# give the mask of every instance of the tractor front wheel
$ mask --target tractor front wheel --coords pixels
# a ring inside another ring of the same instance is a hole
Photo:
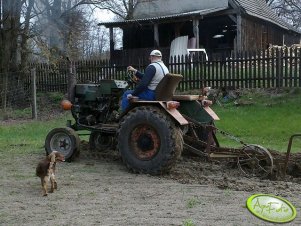
[[[63,154],[65,158],[65,160],[70,162],[76,155],[79,151],[80,144],[80,140],[78,134],[72,129],[67,127],[65,128],[56,128],[50,131],[46,137],[45,141],[45,145],[46,153],[47,155],[54,151],[57,151]]]
[[[183,147],[183,140],[181,134],[180,128],[178,128],[170,117],[162,110],[153,106],[149,106],[147,107],[137,107],[130,111],[121,121],[118,133],[118,148],[124,162],[128,168],[134,172],[146,173],[155,175],[167,172],[175,165],[176,161],[181,154]]]

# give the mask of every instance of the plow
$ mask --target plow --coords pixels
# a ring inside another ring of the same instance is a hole
[[[255,144],[247,144],[233,136],[212,126],[208,128],[204,128],[210,131],[217,131],[226,136],[242,144],[242,148],[231,148],[221,147],[215,143],[214,139],[211,137],[213,133],[209,132],[208,140],[206,142],[199,140],[195,137],[184,135],[184,141],[185,139],[184,147],[196,154],[205,157],[209,160],[221,160],[231,162],[237,165],[239,169],[245,176],[250,177],[255,177],[266,178],[273,173],[273,158],[270,152],[265,148],[259,145]]]
[[[54,151],[61,151],[67,161],[71,161],[79,154],[80,144],[79,131],[88,131],[90,149],[101,151],[118,149],[124,164],[133,172],[156,175],[169,172],[176,164],[184,149],[209,160],[227,161],[236,165],[244,176],[266,178],[272,175],[274,170],[275,160],[270,152],[265,148],[256,144],[247,144],[234,136],[217,128],[213,122],[220,119],[210,107],[212,103],[207,97],[205,92],[198,95],[176,95],[175,91],[183,75],[173,74],[166,74],[155,90],[157,100],[151,101],[141,100],[135,97],[131,99],[130,107],[125,112],[120,112],[120,99],[124,91],[131,87],[134,82],[130,74],[127,80],[102,80],[98,83],[76,84],[73,90],[73,99],[61,101],[62,109],[71,111],[74,120],[68,120],[66,127],[52,129],[48,134],[45,140],[46,155]],[[222,147],[217,138],[218,133],[239,143],[242,147],[238,148]],[[286,158],[281,163],[286,171],[289,160],[293,138],[301,136],[299,133],[291,137],[288,148]]]

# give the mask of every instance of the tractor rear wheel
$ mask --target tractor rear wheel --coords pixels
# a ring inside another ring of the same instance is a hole
[[[63,154],[65,158],[65,160],[70,162],[79,152],[80,142],[80,140],[78,134],[72,129],[67,127],[65,128],[56,128],[50,131],[46,137],[45,141],[45,145],[46,153],[48,156],[52,151],[57,151]]]
[[[135,108],[125,115],[120,123],[120,126],[118,132],[118,148],[122,158],[127,167],[134,172],[141,173],[146,173],[155,175],[167,172],[174,166],[182,151],[183,147],[183,140],[180,128],[176,126],[172,119],[162,110],[153,106],[144,107],[144,106]]]

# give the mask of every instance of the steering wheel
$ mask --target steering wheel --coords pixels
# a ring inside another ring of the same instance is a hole
[[[130,86],[134,86],[132,85],[137,84],[137,80],[135,79],[134,72],[130,71],[127,71],[127,81]]]

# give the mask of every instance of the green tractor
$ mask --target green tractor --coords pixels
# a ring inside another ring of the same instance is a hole
[[[229,149],[220,147],[215,135],[216,130],[213,122],[219,118],[209,106],[210,102],[205,95],[174,95],[178,83],[182,80],[182,76],[177,74],[166,74],[156,88],[156,101],[145,101],[133,97],[129,108],[125,112],[119,113],[120,98],[131,82],[120,80],[102,80],[97,84],[75,84],[73,104],[65,100],[62,107],[66,110],[70,110],[75,121],[73,125],[69,120],[66,128],[56,128],[50,131],[45,140],[45,147],[47,155],[55,150],[64,154],[66,159],[70,161],[76,156],[79,151],[80,141],[77,131],[84,130],[90,131],[89,144],[91,149],[97,149],[98,151],[118,149],[124,163],[131,171],[156,175],[168,172],[176,163],[184,148],[190,150],[196,154],[210,158],[231,158],[236,160],[240,168],[247,174],[254,176],[267,175],[271,173],[273,165],[273,159],[267,150],[257,145],[244,145],[242,149]]]

